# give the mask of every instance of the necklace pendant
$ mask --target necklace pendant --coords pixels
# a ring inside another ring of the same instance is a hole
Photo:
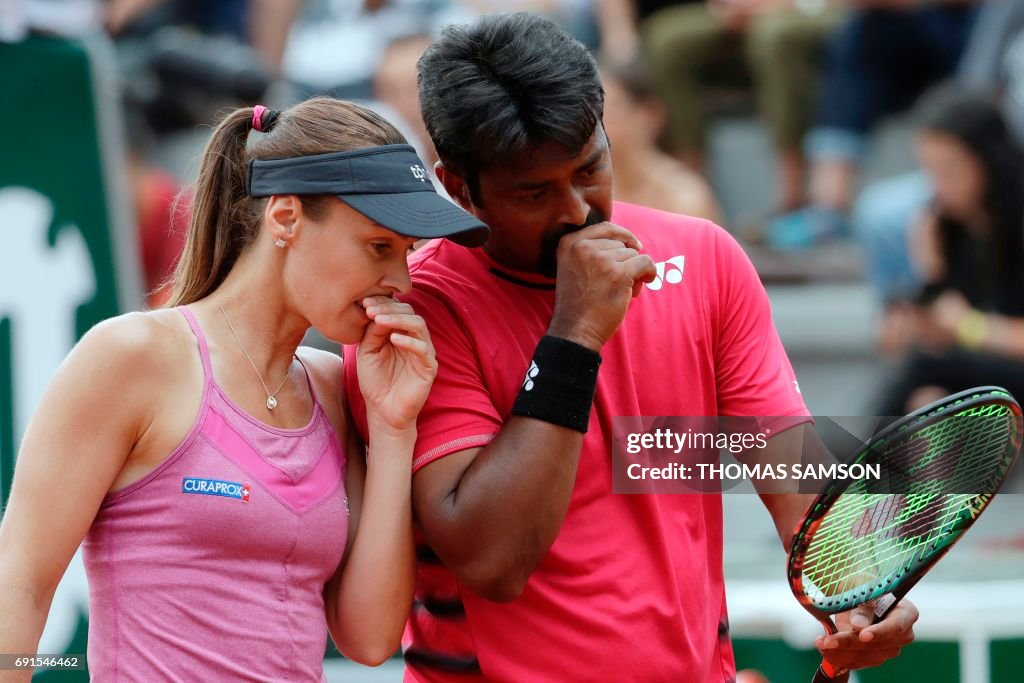
[[[273,411],[277,407],[278,403],[275,397],[271,395],[267,397],[266,405],[268,410]]]

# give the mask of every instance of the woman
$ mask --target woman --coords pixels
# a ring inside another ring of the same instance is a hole
[[[926,404],[946,394],[985,384],[999,384],[1019,396],[1024,395],[1024,174],[1024,159],[996,106],[986,98],[967,93],[954,86],[944,86],[928,94],[919,106],[917,152],[934,194],[931,205],[912,236],[911,255],[926,285],[911,308],[889,316],[887,337],[906,336],[910,338],[910,350],[901,373],[889,388],[880,415],[896,415]]]
[[[346,657],[376,665],[396,651],[412,595],[410,476],[416,417],[436,373],[433,349],[422,319],[391,297],[410,288],[405,254],[415,239],[450,235],[472,244],[486,237],[486,227],[441,198],[421,179],[422,164],[391,125],[365,108],[321,97],[279,113],[260,107],[236,110],[217,126],[204,152],[185,249],[175,274],[169,309],[124,315],[98,325],[79,342],[57,373],[28,428],[21,447],[10,502],[0,533],[0,652],[35,653],[56,585],[82,539],[90,591],[89,666],[96,680],[321,680],[327,631]],[[370,442],[365,451],[349,421],[341,390],[341,359],[298,345],[310,325],[339,343],[358,343],[360,389],[368,407]]]

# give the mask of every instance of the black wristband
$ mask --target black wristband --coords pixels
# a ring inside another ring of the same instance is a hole
[[[532,361],[512,410],[512,414],[534,418],[581,432],[586,434],[597,383],[598,371],[601,361],[600,354],[574,342],[558,337],[544,336],[537,345]]]

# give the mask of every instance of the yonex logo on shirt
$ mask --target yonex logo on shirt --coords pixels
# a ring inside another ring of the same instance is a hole
[[[531,361],[531,365],[527,372],[522,386],[525,391],[530,391],[534,386],[533,379],[539,375],[539,367],[537,366],[535,361]]]
[[[422,166],[416,165],[412,165],[410,169],[414,177],[422,182],[426,182],[426,170]]]
[[[217,480],[187,477],[183,479],[182,488],[182,493],[222,496],[240,500],[248,503],[250,496],[250,486],[246,484]]]
[[[656,278],[651,282],[644,285],[651,290],[656,291],[661,290],[665,283],[672,284],[677,284],[681,282],[683,278],[685,255],[679,255],[656,264]]]

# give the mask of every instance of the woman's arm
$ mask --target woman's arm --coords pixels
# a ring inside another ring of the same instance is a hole
[[[364,469],[362,447],[352,435],[348,442],[350,526],[350,550],[338,573],[326,588],[326,608],[329,631],[340,651],[350,658],[368,665],[379,665],[397,651],[413,597],[415,562],[412,534],[411,488],[412,454],[416,439],[416,419],[436,374],[436,360],[424,321],[407,305],[382,296],[365,300],[367,314],[371,319],[357,353],[360,389],[366,402],[369,442]]]
[[[346,484],[350,512],[348,551],[341,567],[327,587],[326,602],[329,632],[339,650],[349,659],[371,666],[382,664],[397,651],[412,599],[415,561],[412,538],[411,487],[410,455],[415,439],[414,433],[390,439],[380,434],[373,435],[373,443],[365,460],[363,447],[353,432],[348,445]]]
[[[152,376],[154,346],[151,327],[139,314],[104,322],[86,334],[59,368],[29,424],[21,444],[9,504],[0,525],[0,653],[35,654],[57,584],[91,524],[104,497],[149,422],[147,413],[153,397],[147,395],[146,382],[133,379]],[[0,671],[0,681],[28,681],[31,671]]]

